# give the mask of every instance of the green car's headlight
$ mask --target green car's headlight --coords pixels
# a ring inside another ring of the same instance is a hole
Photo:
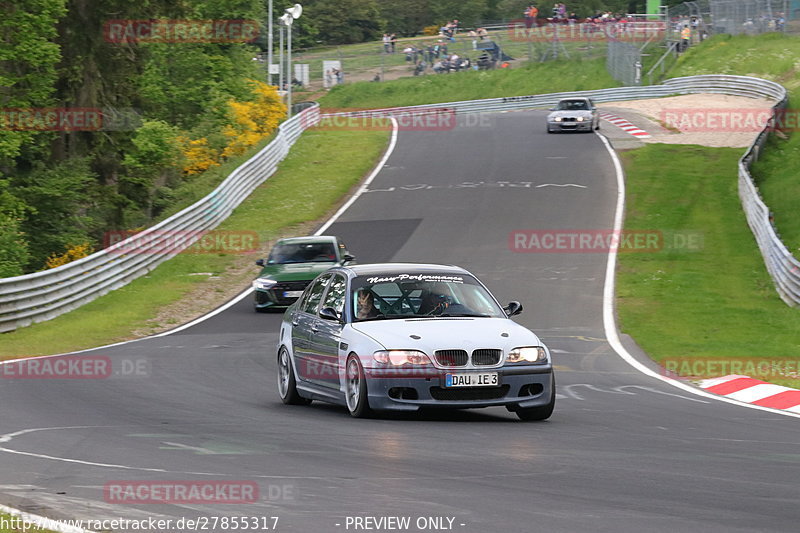
[[[271,279],[265,278],[256,278],[252,283],[253,289],[268,290],[272,287],[277,284],[277,281]]]

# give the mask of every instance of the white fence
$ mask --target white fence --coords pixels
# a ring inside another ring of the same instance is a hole
[[[217,226],[259,185],[275,172],[276,168],[304,129],[316,123],[320,108],[316,105],[306,109],[281,125],[275,138],[263,149],[229,175],[212,193],[171,217],[140,233],[84,258],[53,269],[22,276],[0,279],[0,332],[10,331],[37,322],[48,320],[76,308],[128,283],[134,279],[149,272],[162,262],[172,257],[202,237],[203,233]]]
[[[148,272],[160,263],[178,253],[182,248],[175,247],[169,254],[147,253],[148,247],[159,249],[170,236],[169,232],[201,232],[214,228],[261,183],[271,175],[296,139],[305,128],[316,123],[320,109],[316,105],[303,111],[282,125],[276,139],[233,173],[213,192],[193,205],[155,226],[131,238],[137,240],[134,253],[119,252],[131,247],[130,241],[123,241],[85,258],[54,269],[18,277],[0,279],[0,333],[52,318],[82,305]],[[708,93],[767,98],[776,101],[775,109],[784,109],[787,97],[785,89],[777,83],[746,76],[711,75],[670,79],[660,85],[487,99],[336,114],[355,116],[403,116],[425,113],[472,113],[550,107],[562,97],[580,95],[588,96],[600,102],[661,97],[681,94]],[[800,305],[800,264],[780,241],[769,220],[769,211],[760,198],[749,173],[750,165],[756,158],[768,135],[765,129],[741,159],[739,171],[739,191],[747,218],[782,299],[791,305]],[[184,247],[191,245],[194,240],[187,240]]]

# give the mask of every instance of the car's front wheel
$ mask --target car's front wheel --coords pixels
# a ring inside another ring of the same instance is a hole
[[[516,413],[519,418],[524,421],[539,421],[548,419],[553,413],[555,405],[555,382],[554,378],[551,378],[551,397],[549,402],[542,406],[527,408],[519,408],[515,410]]]
[[[289,405],[306,405],[310,404],[312,400],[301,396],[297,391],[295,375],[288,350],[282,346],[278,354],[278,388],[279,394],[283,403]]]
[[[369,417],[372,413],[369,407],[365,374],[363,367],[357,356],[351,355],[348,359],[346,365],[346,403],[348,410],[353,417],[360,418],[364,418]]]

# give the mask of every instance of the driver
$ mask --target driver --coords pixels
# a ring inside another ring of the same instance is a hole
[[[452,301],[452,294],[446,283],[437,282],[432,284],[429,288],[425,290],[418,313],[421,315],[441,314],[448,308]]]

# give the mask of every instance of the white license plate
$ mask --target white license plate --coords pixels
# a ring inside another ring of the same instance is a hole
[[[294,290],[296,291],[284,291],[283,293],[283,297],[286,298],[298,298],[302,295],[303,291],[299,290]]]
[[[499,385],[499,374],[496,372],[487,372],[483,373],[470,373],[448,374],[445,375],[445,387],[470,387],[493,386]]]

